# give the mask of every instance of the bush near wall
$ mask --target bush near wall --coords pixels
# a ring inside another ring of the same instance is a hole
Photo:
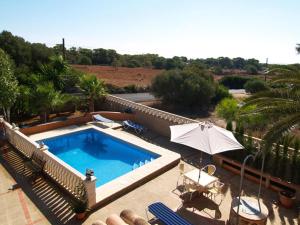
[[[250,80],[251,80],[251,78],[238,76],[225,76],[218,82],[221,84],[226,87],[230,89],[243,89],[246,82]]]
[[[264,172],[268,173],[272,176],[281,178],[282,180],[296,184],[300,184],[300,174],[296,171],[299,171],[300,167],[299,141],[300,140],[294,140],[287,138],[282,141],[278,143],[276,143],[273,149],[265,153],[265,161]],[[236,137],[238,141],[244,145],[245,150],[239,151],[231,151],[222,153],[222,155],[242,163],[247,155],[251,154],[255,154],[258,150],[254,145],[252,137],[246,137],[236,132]],[[262,169],[261,168],[262,162],[262,157],[257,157],[256,161],[252,162],[248,165],[258,170]],[[289,147],[293,147],[294,149],[293,151],[289,151]]]

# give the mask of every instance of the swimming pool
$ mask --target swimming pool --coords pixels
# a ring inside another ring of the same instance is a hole
[[[85,174],[86,169],[93,169],[96,177],[97,177],[96,187],[98,187],[109,182],[158,158],[160,155],[156,154],[104,133],[93,128],[83,130],[74,132],[54,137],[41,140],[49,147],[49,151],[81,173]]]

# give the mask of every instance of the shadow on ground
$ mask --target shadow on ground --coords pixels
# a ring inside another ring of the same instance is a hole
[[[1,163],[12,177],[13,177],[17,184],[15,186],[23,191],[26,195],[36,206],[42,213],[51,224],[67,224],[74,225],[83,223],[76,220],[75,215],[72,210],[71,203],[71,198],[60,190],[56,185],[47,179],[45,179],[42,177],[38,178],[33,184],[30,179],[30,172],[26,171],[23,174],[23,162],[24,158],[11,147],[9,147],[1,151],[0,163]]]

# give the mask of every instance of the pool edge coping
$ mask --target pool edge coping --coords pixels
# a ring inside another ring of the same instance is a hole
[[[62,129],[57,129],[49,131],[43,132],[28,136],[35,141],[51,138],[62,135],[89,129],[94,129],[104,133],[125,142],[154,153],[160,155],[158,158],[144,165],[113,180],[98,187],[95,186],[96,202],[91,208],[94,208],[103,204],[109,201],[113,201],[119,195],[126,193],[131,189],[132,190],[140,184],[144,183],[146,180],[150,180],[151,178],[159,175],[170,168],[176,165],[180,161],[181,155],[172,151],[153,144],[146,141],[123,131],[115,130],[108,128],[104,129],[92,124],[86,124],[86,125],[75,127],[66,127]],[[71,167],[76,171],[76,168]]]

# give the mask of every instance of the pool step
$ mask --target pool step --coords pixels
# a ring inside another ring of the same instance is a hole
[[[136,169],[154,160],[155,159],[151,157],[150,160],[150,161],[147,159],[144,161],[135,162],[133,165],[132,170]]]

